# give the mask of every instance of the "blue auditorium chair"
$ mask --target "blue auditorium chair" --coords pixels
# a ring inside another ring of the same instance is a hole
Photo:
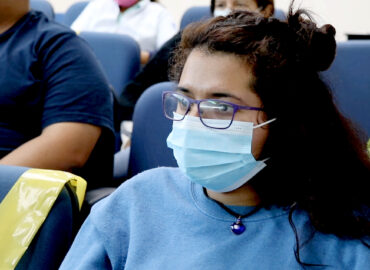
[[[23,234],[26,238],[22,238],[22,245],[27,242],[27,237],[36,233],[25,251],[21,247],[13,250],[21,250],[21,253],[3,252],[0,255],[0,269],[32,270],[45,269],[57,269],[63,259],[69,248],[77,231],[78,227],[81,222],[78,215],[80,204],[77,198],[74,187],[67,184],[63,187],[61,192],[53,204],[50,196],[50,189],[46,192],[47,196],[40,196],[41,190],[38,186],[40,182],[50,182],[50,172],[54,181],[59,182],[65,181],[64,176],[69,177],[73,177],[69,180],[75,181],[74,175],[63,172],[52,171],[48,170],[39,170],[35,171],[29,168],[14,166],[0,165],[0,197],[1,205],[0,212],[3,217],[5,208],[4,201],[9,202],[9,198],[16,198],[17,205],[16,209],[24,208],[25,215],[18,215],[15,223],[19,225],[28,224],[32,221],[32,226],[17,227],[17,233]],[[40,205],[51,205],[51,209],[48,213],[42,225],[38,229],[37,222],[29,218],[32,216],[43,216],[39,208],[35,207],[32,201],[35,197],[45,201]],[[18,185],[20,192],[15,194],[23,194],[18,197],[9,195],[10,191],[20,177],[30,177],[30,175],[39,182],[35,185],[33,181],[28,188],[25,188],[27,181],[22,185]],[[80,195],[84,194],[85,190],[83,187]],[[83,181],[86,188],[84,180],[78,178],[78,182]],[[8,221],[2,220],[2,226]],[[13,258],[12,262],[8,261],[10,257]],[[7,228],[13,224],[7,224]],[[6,217],[10,214],[5,212]],[[6,236],[0,236],[1,239]]]
[[[63,24],[68,25],[66,26],[71,26],[72,24],[77,18],[89,2],[87,1],[80,1],[82,2],[77,2],[71,5],[67,10],[64,15],[64,19]]]
[[[172,150],[167,147],[166,139],[172,128],[172,122],[165,117],[162,110],[162,91],[174,90],[175,84],[168,82],[164,82],[153,85],[144,92],[136,103],[133,116],[133,130],[131,140],[131,147],[129,163],[128,175],[131,176],[148,169],[164,166],[177,167],[177,163],[172,154]]]
[[[94,52],[112,88],[113,92],[116,96],[120,96],[126,84],[131,80],[132,80],[141,67],[140,60],[140,48],[138,44],[134,39],[127,35],[109,33],[91,32],[81,32],[80,36],[87,41]],[[120,133],[118,130],[115,135],[116,140],[115,147],[115,152],[119,151],[122,142],[121,141]]]
[[[337,45],[337,55],[330,69],[322,73],[325,80],[332,89],[334,98],[342,113],[356,124],[366,133],[365,136],[370,137],[370,41],[360,40],[362,41],[353,41],[339,42]]]
[[[189,23],[195,22],[207,19],[211,17],[212,17],[212,15],[210,11],[210,6],[198,6],[194,7],[190,7],[190,8],[186,10],[181,19],[180,25],[180,29],[184,29]],[[285,14],[282,10],[278,9],[275,9],[274,16],[274,17],[279,19],[281,20],[285,20],[286,18]]]
[[[164,117],[162,109],[162,91],[174,90],[175,84],[168,82],[162,82],[149,87],[140,97],[135,106],[133,117],[133,130],[131,138],[131,150],[122,150],[115,155],[115,174],[114,176],[117,181],[122,181],[127,178],[131,177],[145,170],[161,166],[177,167],[176,161],[173,156],[172,150],[167,147],[166,143],[166,139],[172,128],[172,122]]]
[[[43,12],[48,18],[53,19],[54,19],[55,15],[54,10],[52,6],[48,1],[44,0],[31,0],[30,3],[30,5],[31,9]]]
[[[55,19],[54,17],[55,22],[57,22],[61,24],[64,24],[64,20],[65,14],[66,13],[58,12],[56,13],[55,14]]]
[[[190,8],[186,10],[181,19],[180,25],[180,29],[184,29],[187,25],[193,22],[195,22],[207,19],[211,17],[212,17],[212,15],[210,11],[210,6],[197,6],[195,7],[190,7]]]
[[[87,41],[94,52],[104,71],[107,77],[109,82],[118,96],[120,95],[124,87],[136,74],[140,68],[140,48],[136,41],[128,35],[94,32],[81,32],[80,36]]]
[[[275,8],[273,17],[283,21],[286,20],[286,15],[284,11],[280,9],[277,9]]]

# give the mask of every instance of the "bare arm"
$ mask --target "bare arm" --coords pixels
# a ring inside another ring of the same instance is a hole
[[[61,122],[46,127],[39,136],[23,144],[1,159],[0,160],[0,164],[14,165],[38,168],[55,169],[70,171],[74,168],[82,167],[88,159],[102,131],[100,127],[94,126],[89,124],[70,122]]]

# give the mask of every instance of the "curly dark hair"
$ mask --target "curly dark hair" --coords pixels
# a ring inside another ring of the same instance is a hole
[[[193,49],[198,49],[210,54],[220,52],[236,55],[252,68],[254,79],[253,88],[260,97],[264,105],[264,109],[268,117],[278,119],[269,127],[269,136],[263,150],[261,159],[268,157],[267,167],[252,179],[250,183],[259,195],[264,205],[293,206],[291,213],[297,208],[306,210],[315,229],[321,232],[335,235],[341,238],[359,239],[368,246],[364,241],[370,235],[368,182],[370,178],[370,161],[366,149],[365,139],[351,123],[341,115],[334,102],[330,90],[320,77],[319,71],[327,70],[334,59],[336,51],[335,28],[329,24],[318,28],[305,10],[293,11],[291,6],[286,22],[271,18],[266,18],[254,13],[237,11],[226,17],[216,17],[205,22],[191,25],[184,30],[181,42],[174,56],[171,75],[173,79],[178,81],[187,58]],[[314,265],[301,262],[299,256],[299,239],[290,215],[290,220],[297,239],[295,254],[298,262],[304,265]]]

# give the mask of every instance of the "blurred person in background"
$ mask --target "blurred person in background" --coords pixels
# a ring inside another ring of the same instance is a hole
[[[113,130],[113,102],[109,86],[89,46],[71,30],[50,20],[41,12],[29,10],[29,0],[0,0],[0,164],[69,171],[79,175],[87,180],[89,189],[100,186],[107,186],[112,181],[113,171],[114,137]]]
[[[92,0],[70,27],[77,32],[86,31],[91,31],[112,33],[127,34],[136,40],[140,46],[141,50],[141,63],[144,64],[148,62],[151,55],[155,53],[161,46],[177,32],[177,27],[171,15],[161,4],[148,0]]]

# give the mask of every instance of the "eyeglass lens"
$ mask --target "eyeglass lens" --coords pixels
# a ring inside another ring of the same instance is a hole
[[[173,120],[182,120],[184,117],[190,105],[190,102],[184,96],[174,93],[168,93],[165,95],[164,102],[164,109],[165,115],[169,118]]]
[[[199,108],[198,112],[201,119],[203,123],[207,126],[215,128],[224,128],[228,127],[231,123],[233,116],[234,112],[234,108],[229,104],[221,101],[213,100],[204,100],[199,103]],[[164,104],[164,111],[167,117],[173,120],[182,120],[187,112],[190,106],[190,102],[185,96],[175,93],[169,93],[165,95]],[[220,126],[220,122],[212,121],[216,119],[219,120],[230,120],[230,122],[223,122]]]

